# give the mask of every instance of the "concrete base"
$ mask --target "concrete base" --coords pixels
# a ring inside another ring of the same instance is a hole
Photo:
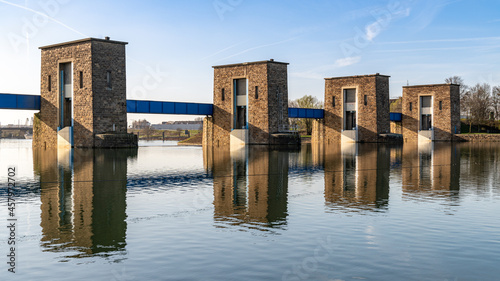
[[[423,131],[419,131],[418,134],[418,142],[432,142],[434,139],[434,131],[432,130],[427,130]]]
[[[58,149],[70,149],[72,148],[71,137],[72,131],[72,127],[66,127],[58,131],[57,141],[57,145]]]
[[[231,149],[236,149],[241,147],[247,145],[249,140],[248,135],[248,130],[244,129],[234,129],[230,134],[230,145]]]
[[[133,134],[123,133],[107,133],[103,134],[95,134],[95,141],[94,146],[97,148],[133,148],[138,146],[138,140],[137,135]]]
[[[358,142],[358,131],[356,130],[343,130],[341,136],[341,143],[354,143]]]
[[[399,134],[389,133],[387,134],[380,134],[379,137],[379,142],[384,143],[403,143],[403,138],[402,134]]]
[[[271,134],[271,138],[270,143],[272,145],[279,145],[296,146],[300,146],[301,142],[300,134],[296,133],[277,133],[275,134]]]

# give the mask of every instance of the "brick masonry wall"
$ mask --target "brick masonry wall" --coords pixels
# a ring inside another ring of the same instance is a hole
[[[202,134],[203,132],[202,139],[202,146],[205,147],[210,146],[210,147],[214,145],[214,141],[213,130],[214,130],[213,117],[205,117],[203,121],[203,129]]]
[[[402,134],[402,122],[398,122],[390,121],[390,132],[394,134]]]
[[[127,133],[126,85],[125,45],[99,41],[95,41],[92,45],[92,69],[93,81],[92,88],[94,95],[93,105],[94,133],[99,134],[113,131],[113,124],[115,124],[115,133]],[[111,71],[111,88],[106,87],[107,81],[106,77],[107,71]]]
[[[365,76],[357,76],[333,78],[329,78],[325,79],[325,119],[324,123],[325,129],[325,143],[341,142],[341,134],[343,127],[343,89],[357,89],[357,122],[359,138],[359,142],[379,142],[378,134],[390,132],[389,113],[389,77],[380,75],[367,75]],[[367,95],[367,105],[364,105],[364,96]],[[335,97],[335,106],[333,106],[333,97]]]
[[[268,61],[260,62],[214,67],[214,110],[212,122],[213,124],[213,146],[229,146],[230,142],[230,133],[233,126],[233,106],[234,102],[233,79],[247,78],[248,100],[249,144],[269,144],[270,138],[270,133],[277,132],[280,124],[287,123],[288,117],[288,110],[287,103],[288,101],[286,64]],[[282,100],[283,120],[277,120],[279,115],[278,108],[278,99],[277,92],[278,86],[282,95]],[[258,87],[258,99],[255,93],[256,87]],[[224,100],[222,100],[222,92],[224,88]]]
[[[403,100],[402,109],[403,119],[402,121],[404,141],[418,141],[418,132],[420,128],[420,96],[433,96],[433,115],[432,119],[435,137],[434,141],[453,141],[453,133],[460,131],[460,113],[459,86],[450,84],[443,84],[439,85],[427,85],[403,87]],[[442,101],[442,110],[439,109],[439,102]],[[412,109],[410,112],[410,103],[412,103]]]
[[[57,128],[59,125],[59,116],[58,112],[59,104],[59,64],[66,62],[73,62],[73,78],[76,83],[73,83],[74,101],[74,113],[75,117],[80,116],[74,120],[74,138],[79,140],[83,143],[92,143],[93,139],[91,132],[93,127],[93,120],[89,114],[92,110],[92,95],[90,90],[92,85],[91,72],[91,43],[89,41],[62,46],[59,46],[47,49],[42,49],[41,54],[41,91],[40,130],[37,134],[41,137],[34,138],[33,147],[57,147]],[[82,71],[84,76],[84,86],[81,90],[79,87],[79,72]],[[51,77],[51,91],[49,91],[49,74]],[[84,104],[87,106],[79,106],[79,104]]]
[[[375,95],[376,103],[376,115],[377,129],[376,133],[378,138],[378,134],[390,133],[390,104],[389,99],[390,101],[389,92],[389,77],[385,76],[376,76],[376,97]],[[369,106],[370,104],[370,98],[369,100]]]
[[[269,133],[275,133],[279,132],[281,128],[286,129],[288,122],[288,96],[287,73],[287,64],[268,63],[268,97],[269,109],[268,113],[269,123]],[[256,113],[257,116],[260,113]]]
[[[311,143],[313,143],[318,144],[316,143],[323,144],[324,142],[324,136],[325,132],[324,119],[313,119],[312,122],[312,128]]]

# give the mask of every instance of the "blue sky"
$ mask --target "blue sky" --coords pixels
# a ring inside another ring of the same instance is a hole
[[[0,93],[39,94],[40,68],[40,46],[84,38],[110,36],[113,40],[127,41],[127,98],[174,101],[212,102],[213,65],[271,59],[289,63],[289,98],[295,99],[308,94],[324,99],[324,78],[330,77],[379,73],[391,76],[390,96],[400,96],[404,85],[442,83],[447,76],[461,75],[467,84],[487,82],[493,85],[500,85],[500,0],[418,0],[380,1],[376,0],[308,1],[213,0],[197,1],[92,1],[66,0],[8,1],[0,0]],[[34,112],[0,111],[1,124],[24,122]],[[129,115],[129,121],[145,117],[154,123],[164,120],[185,120],[194,118],[189,116]]]

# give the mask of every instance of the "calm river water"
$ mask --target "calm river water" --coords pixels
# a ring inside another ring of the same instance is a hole
[[[33,151],[28,140],[0,140],[0,225],[8,225],[7,186],[8,167],[16,167],[16,274],[8,273],[8,227],[0,227],[1,251],[0,280],[354,280],[500,280],[500,143],[469,144],[385,145],[365,144],[319,148],[305,144],[301,150],[269,150],[265,147],[253,147],[245,151],[205,150],[199,147],[178,147],[173,143],[149,142],[134,150],[74,150],[71,155],[50,150]]]

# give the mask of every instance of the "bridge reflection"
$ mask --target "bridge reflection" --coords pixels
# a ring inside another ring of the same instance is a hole
[[[62,252],[68,252],[67,258],[76,258],[97,255],[108,256],[123,253],[126,245],[125,239],[127,226],[126,220],[127,158],[137,156],[137,150],[81,150],[75,149],[72,155],[58,155],[57,150],[34,150],[34,172],[40,176],[41,220],[40,224],[42,231],[41,245],[44,251]]]

